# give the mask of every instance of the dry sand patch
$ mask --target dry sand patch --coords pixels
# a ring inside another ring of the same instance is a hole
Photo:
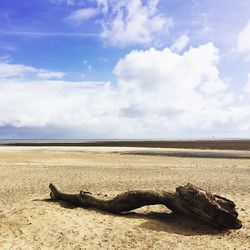
[[[183,157],[164,155],[127,154],[127,152],[144,152],[145,149],[110,148],[28,148],[0,147],[0,216],[1,221],[0,230],[0,249],[7,249],[167,249],[249,249],[250,235],[250,194],[250,159],[209,158]],[[243,223],[243,228],[239,230],[221,233],[203,224],[172,214],[163,206],[147,206],[123,216],[117,216],[90,209],[74,208],[61,204],[43,201],[49,196],[48,184],[52,181],[68,191],[77,192],[81,189],[89,191],[102,197],[110,197],[124,191],[136,189],[157,189],[172,190],[176,186],[191,182],[196,185],[234,200],[238,208],[239,216]],[[147,149],[147,152],[170,151],[167,149]],[[230,150],[230,154],[237,153]],[[249,151],[243,154],[249,155]]]

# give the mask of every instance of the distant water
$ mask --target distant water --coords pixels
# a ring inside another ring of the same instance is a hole
[[[38,144],[42,143],[46,144],[47,143],[58,143],[62,144],[73,143],[88,143],[103,142],[107,142],[126,141],[132,141],[130,142],[137,141],[149,141],[151,140],[136,139],[132,140],[134,139],[0,139],[0,145],[6,145],[28,143],[38,143]],[[158,141],[162,141],[160,140],[155,140]],[[169,141],[171,141],[170,139]]]
[[[91,139],[87,140],[81,139],[46,139],[19,139],[21,140],[15,139],[0,139],[0,145],[6,145],[24,143],[59,143],[86,143],[90,142],[107,141],[105,140],[97,140]],[[112,141],[114,140],[110,140],[108,141]]]

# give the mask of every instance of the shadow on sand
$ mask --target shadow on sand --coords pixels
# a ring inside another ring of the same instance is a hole
[[[138,213],[136,210],[129,212],[121,214],[114,214],[93,208],[82,208],[97,212],[104,215],[124,217],[134,219],[141,219],[146,220],[139,227],[145,229],[159,232],[163,232],[181,235],[187,236],[204,235],[223,235],[229,231],[223,230],[223,231],[215,228],[207,224],[192,218],[187,217],[183,215],[171,212],[168,210],[166,210],[166,213],[160,212]],[[70,203],[63,201],[54,201],[50,199],[37,199],[32,201],[37,201],[57,203],[62,207],[68,209],[74,209],[78,207],[73,205]]]
[[[216,235],[220,234],[221,235],[227,231],[222,231],[204,223],[177,213],[169,212],[164,213],[160,212],[152,212],[145,214],[138,213],[134,212],[131,212],[123,216],[131,218],[138,219],[145,219],[146,221],[139,226],[146,229],[160,232],[164,232],[182,235],[186,236],[205,235]]]

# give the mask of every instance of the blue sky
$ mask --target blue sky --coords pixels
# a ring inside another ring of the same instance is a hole
[[[12,139],[27,138],[159,138],[199,138],[222,137],[233,138],[239,137],[250,138],[250,2],[246,0],[237,1],[231,0],[187,0],[46,0],[34,1],[0,0],[0,138]]]

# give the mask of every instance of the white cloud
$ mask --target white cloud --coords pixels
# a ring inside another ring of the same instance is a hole
[[[83,61],[83,62],[85,70],[90,71],[92,70],[92,65],[86,60]]]
[[[189,37],[185,34],[184,34],[179,37],[178,38],[171,47],[172,52],[173,51],[180,52],[188,45],[189,41]]]
[[[36,72],[36,69],[32,67],[19,64],[11,64],[4,62],[0,62],[0,76],[1,78],[8,77],[20,76],[28,73],[32,73]]]
[[[77,4],[81,2],[81,0],[48,0],[50,3],[59,5],[62,4],[73,5]]]
[[[0,56],[0,64],[2,62],[9,63],[11,60],[11,56],[7,54],[7,55]]]
[[[96,6],[89,8],[82,8],[71,13],[66,19],[74,23],[80,23],[99,14],[98,21],[102,26],[100,37],[101,37],[107,45],[124,46],[135,44],[148,45],[161,45],[163,41],[166,37],[169,29],[172,25],[172,20],[158,10],[158,4],[159,0],[109,0],[111,1],[103,0],[91,0]]]
[[[211,128],[213,123],[217,120],[223,119],[221,113],[226,114],[226,105],[231,101],[230,94],[226,92],[221,95],[222,88],[216,86],[221,84],[225,90],[222,80],[219,77],[219,73],[216,65],[219,59],[218,50],[210,43],[197,48],[193,48],[181,55],[176,54],[167,49],[160,51],[153,49],[145,51],[133,51],[120,61],[116,66],[114,72],[118,79],[118,86],[121,94],[123,95],[126,109],[124,114],[133,113],[143,117],[143,123],[155,128],[159,131],[161,127],[168,131],[182,128],[183,130],[188,129],[195,128],[199,130]],[[206,96],[211,93],[215,94],[211,96]],[[202,127],[198,126],[202,123]]]
[[[243,29],[239,34],[238,37],[238,50],[241,52],[248,52],[246,53],[250,52],[250,21]]]
[[[33,128],[54,129],[53,131],[64,129],[60,137],[74,137],[125,138],[160,138],[212,136],[230,136],[249,135],[250,129],[246,124],[250,124],[250,105],[240,105],[231,93],[227,90],[227,86],[220,77],[217,66],[219,58],[219,51],[211,42],[196,48],[192,48],[180,55],[167,48],[162,50],[151,49],[147,50],[134,50],[119,60],[114,69],[114,73],[117,78],[117,85],[112,85],[108,82],[69,82],[54,80],[29,79],[25,81],[21,81],[12,75],[5,79],[0,79],[0,127]]]
[[[32,81],[20,83],[13,81],[9,81],[8,84],[0,83],[0,114],[1,112],[0,125],[2,126],[11,124],[12,126],[19,127],[27,126],[28,127],[41,127],[49,125],[62,126],[67,127],[82,126],[90,124],[96,119],[92,113],[92,109],[107,105],[107,101],[105,104],[90,103],[91,99],[101,97],[103,90],[107,96],[109,91],[105,91],[109,85],[109,83],[94,83],[84,82],[86,83],[55,81]],[[94,114],[99,115],[96,109]]]
[[[65,75],[65,73],[64,72],[50,71],[41,71],[37,73],[37,76],[41,78],[48,79],[60,79],[64,77]]]
[[[159,43],[163,37],[166,37],[169,28],[172,24],[172,20],[159,12],[157,8],[158,0],[146,0],[148,1],[136,0],[132,1],[126,0],[121,1],[112,1],[109,4],[109,13],[106,17],[102,22],[103,30],[101,35],[104,40],[109,44],[119,46],[124,46],[134,44],[142,44],[146,45]]]
[[[106,0],[96,0],[98,6],[102,11],[103,13],[107,14],[109,9],[109,6],[108,1],[109,3],[112,1]]]
[[[250,72],[248,75],[248,79],[246,84],[245,87],[245,92],[250,94]]]
[[[226,90],[227,86],[225,82],[218,78],[218,76],[217,75],[214,79],[212,78],[211,80],[207,81],[204,82],[201,87],[202,92],[206,94],[212,94]]]
[[[33,67],[25,65],[19,64],[12,64],[8,62],[3,61],[1,62],[0,60],[0,81],[2,77],[2,79],[11,78],[17,78],[20,80],[22,79],[27,80],[27,78],[35,78],[39,77],[45,79],[59,78],[63,78],[65,74],[65,73],[58,71],[52,71],[41,69],[37,69]]]
[[[85,20],[86,20],[95,16],[99,13],[99,10],[96,8],[84,8],[80,9],[71,13],[68,17],[66,17],[67,20],[74,23],[80,23]]]

